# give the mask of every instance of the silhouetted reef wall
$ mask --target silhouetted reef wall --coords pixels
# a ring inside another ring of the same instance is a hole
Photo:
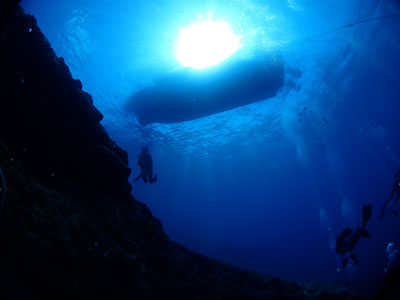
[[[16,8],[1,31],[0,50],[0,270],[1,299],[356,299],[343,286],[331,284],[299,284],[243,270],[193,252],[169,240],[163,230],[160,222],[152,216],[148,208],[130,195],[131,187],[128,182],[129,171],[127,153],[112,141],[100,123],[102,115],[94,106],[90,95],[83,91],[81,82],[72,77],[63,59],[56,56],[32,16],[25,15],[21,8]]]

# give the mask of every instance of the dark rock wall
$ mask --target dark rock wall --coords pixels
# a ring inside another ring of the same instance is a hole
[[[7,22],[10,15],[16,7],[19,4],[20,0],[4,0],[0,2],[0,32],[4,30],[3,29]]]
[[[251,299],[354,299],[344,288],[333,285],[302,285],[242,270],[192,252],[168,240],[159,221],[153,217],[146,206],[136,201],[130,194],[128,159],[127,154],[110,139],[100,123],[102,115],[93,105],[91,96],[83,91],[80,81],[73,79],[62,58],[58,58],[37,26],[34,17],[25,15],[19,7],[11,16],[1,32],[0,53],[0,299]]]
[[[0,110],[0,137],[7,142],[15,158],[22,161],[37,176],[43,181],[58,182],[68,178],[110,194],[129,194],[130,186],[127,181],[130,171],[127,166],[127,154],[112,142],[100,124],[102,115],[94,106],[90,95],[82,91],[82,82],[73,79],[62,58],[58,58],[37,26],[34,17],[26,16],[23,23],[16,19],[10,20],[10,27],[6,28],[2,38],[2,47],[0,55],[0,62],[2,69],[0,80],[0,88],[7,97],[2,99],[3,105],[7,105],[7,110]]]

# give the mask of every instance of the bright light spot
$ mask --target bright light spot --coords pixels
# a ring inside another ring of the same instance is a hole
[[[179,38],[176,47],[176,59],[184,66],[199,69],[203,69],[215,65],[228,58],[240,48],[239,37],[234,34],[227,23],[219,20],[214,21],[210,20],[194,23],[191,26],[181,29],[179,33]]]

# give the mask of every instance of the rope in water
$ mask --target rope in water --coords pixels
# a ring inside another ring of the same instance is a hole
[[[385,15],[383,16],[366,19],[352,23],[330,30],[312,37],[305,39],[306,41],[309,40],[313,40],[330,34],[348,28],[361,24],[371,22],[378,20],[396,17],[400,17],[400,14],[392,14],[390,15]]]

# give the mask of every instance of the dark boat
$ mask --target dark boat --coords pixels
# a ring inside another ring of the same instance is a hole
[[[240,60],[234,57],[216,66],[202,70],[185,68],[169,73],[156,81],[154,85],[143,88],[130,98],[127,105],[129,111],[134,113],[140,124],[145,125],[152,123],[173,123],[186,121],[214,114],[259,101],[274,97],[284,81],[284,66],[282,57],[277,54],[261,55],[251,59],[244,59]]]

